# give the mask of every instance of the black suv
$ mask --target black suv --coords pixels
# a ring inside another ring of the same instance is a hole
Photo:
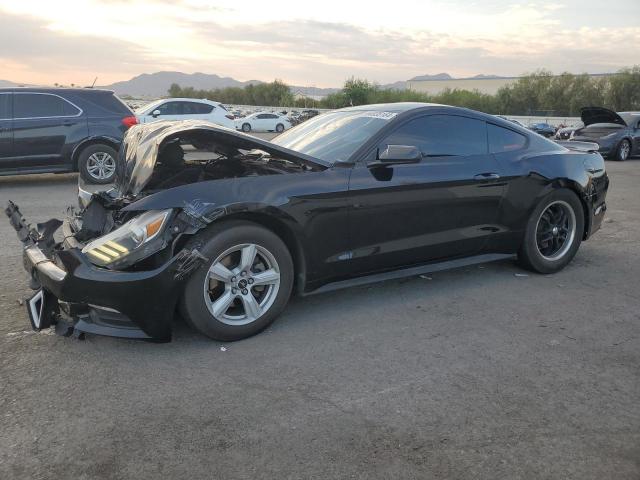
[[[110,91],[97,89],[37,88],[0,88],[0,175],[79,171],[85,181],[93,183],[109,183],[114,179],[117,153],[125,131],[138,122],[130,109]]]

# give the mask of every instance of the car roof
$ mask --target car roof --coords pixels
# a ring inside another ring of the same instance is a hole
[[[448,107],[450,106],[432,103],[413,102],[398,102],[394,103],[372,104],[342,108],[341,111],[369,111],[392,112],[403,112],[426,107]],[[449,108],[455,108],[454,106]]]
[[[165,98],[156,100],[159,102],[162,101],[186,101],[193,102],[210,104],[214,105],[218,105],[221,103],[219,102],[207,99],[190,98],[172,97],[170,98]]]
[[[0,89],[0,93],[7,92],[18,92],[41,93],[54,93],[52,94],[67,93],[79,94],[90,93],[103,93],[114,94],[113,90],[94,88],[48,87],[4,87]]]

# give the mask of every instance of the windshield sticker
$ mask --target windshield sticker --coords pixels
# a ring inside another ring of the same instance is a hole
[[[370,112],[364,112],[362,116],[364,117],[375,118],[379,118],[385,120],[390,120],[394,118],[397,114],[398,113],[390,112],[382,112],[372,111]]]

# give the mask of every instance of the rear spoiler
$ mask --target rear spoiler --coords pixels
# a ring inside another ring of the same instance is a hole
[[[586,153],[591,153],[598,152],[599,148],[598,144],[594,142],[575,141],[565,140],[555,140],[555,143],[564,147],[570,150]]]

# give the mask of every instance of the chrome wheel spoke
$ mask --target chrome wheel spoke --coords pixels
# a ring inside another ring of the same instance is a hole
[[[222,263],[218,262],[211,266],[208,273],[209,277],[226,283],[230,283],[232,276],[233,278],[233,273],[225,266]]]
[[[230,291],[225,291],[225,293],[218,298],[211,306],[211,313],[216,317],[220,316],[225,314],[237,296]]]
[[[280,281],[280,273],[274,269],[269,269],[262,272],[253,275],[254,286],[273,284]]]
[[[239,266],[241,270],[248,271],[251,269],[255,260],[256,252],[256,245],[250,244],[242,248],[241,257]]]
[[[250,293],[240,297],[247,317],[253,320],[257,319],[261,313],[261,309],[255,297]]]

